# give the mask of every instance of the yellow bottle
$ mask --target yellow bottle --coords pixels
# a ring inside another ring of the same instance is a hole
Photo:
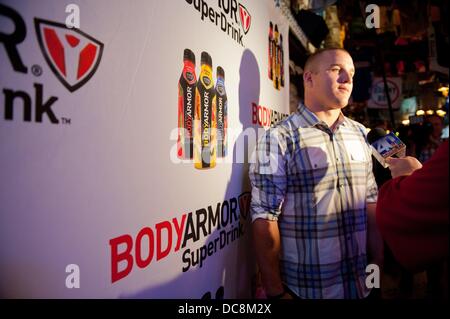
[[[194,162],[195,168],[200,169],[213,168],[216,164],[216,149],[217,145],[216,136],[216,129],[217,125],[216,116],[216,95],[213,78],[212,69],[212,61],[210,55],[206,52],[202,52],[201,57],[201,69],[196,88],[195,114],[194,147]]]

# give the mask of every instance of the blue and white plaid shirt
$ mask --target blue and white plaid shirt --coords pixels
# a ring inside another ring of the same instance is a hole
[[[367,227],[366,204],[376,202],[378,191],[372,171],[371,149],[366,137],[366,131],[364,126],[345,117],[341,114],[334,132],[301,103],[297,111],[275,127],[266,131],[258,143],[249,172],[252,188],[251,212],[253,221],[259,218],[278,221],[282,246],[280,259],[282,277],[287,286],[301,298],[365,298],[370,291],[365,284],[367,259],[366,254]]]

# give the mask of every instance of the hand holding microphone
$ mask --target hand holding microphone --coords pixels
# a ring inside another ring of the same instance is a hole
[[[415,158],[410,156],[405,156],[407,157],[400,158],[396,158],[390,157],[386,159],[386,163],[387,163],[390,170],[393,178],[400,176],[406,176],[410,175],[416,170],[422,168],[422,164]]]

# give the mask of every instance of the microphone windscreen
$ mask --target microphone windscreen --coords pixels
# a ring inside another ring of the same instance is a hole
[[[371,144],[380,138],[385,136],[386,135],[387,135],[386,131],[382,128],[376,127],[378,128],[371,129],[367,135],[368,142]]]

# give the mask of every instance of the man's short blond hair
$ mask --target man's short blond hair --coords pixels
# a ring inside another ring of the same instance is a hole
[[[342,48],[336,47],[329,47],[331,48],[326,48],[320,49],[315,52],[308,57],[305,63],[304,71],[308,71],[315,72],[319,58],[323,53],[331,51],[341,51],[345,52],[350,55],[348,51]]]

